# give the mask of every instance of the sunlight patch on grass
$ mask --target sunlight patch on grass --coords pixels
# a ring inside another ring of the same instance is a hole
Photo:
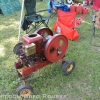
[[[10,21],[9,23],[5,23],[5,25],[2,24],[0,25],[0,31],[10,28],[14,28],[14,29],[19,28],[19,21],[15,21],[15,20]],[[10,22],[12,22],[11,24]],[[13,23],[13,24],[12,23]]]
[[[12,37],[8,39],[4,42],[9,43],[16,44],[18,41],[18,39],[14,37]]]
[[[0,46],[0,57],[4,57],[5,53],[5,47],[1,45]]]
[[[19,25],[20,23],[20,21],[14,21],[14,24]]]
[[[0,30],[2,30],[6,28],[6,26],[4,25],[0,25]]]
[[[15,26],[20,24],[20,19],[18,21],[14,19],[10,19],[10,22],[13,22],[11,23],[13,25]],[[12,23],[13,23],[13,24]]]
[[[18,30],[18,25],[14,24],[15,25],[11,25],[7,28],[11,28],[16,29],[17,28]]]
[[[11,24],[6,28],[15,28],[13,29],[19,28],[19,22],[17,21],[13,21],[13,24]]]
[[[92,24],[92,23],[85,21],[82,22],[90,25]]]

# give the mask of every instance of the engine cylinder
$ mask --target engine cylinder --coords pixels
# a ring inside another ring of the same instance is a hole
[[[37,34],[32,34],[30,35],[26,35],[22,37],[22,41],[24,45],[25,45],[37,42],[38,41],[42,41],[43,39],[43,38],[41,35]]]

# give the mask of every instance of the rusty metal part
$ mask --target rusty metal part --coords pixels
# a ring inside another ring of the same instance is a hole
[[[20,51],[22,48],[22,43],[19,43],[15,45],[13,51],[16,55],[20,55],[21,51]]]

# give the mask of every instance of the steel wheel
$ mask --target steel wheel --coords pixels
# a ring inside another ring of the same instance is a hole
[[[28,97],[32,95],[33,93],[33,88],[29,85],[23,85],[19,87],[18,90],[18,95],[22,97]]]
[[[63,35],[57,34],[53,36],[52,36],[47,42],[45,46],[45,51],[44,49],[45,57],[51,62],[55,62],[59,60],[63,57],[64,57],[65,54],[68,47],[68,41],[66,37]]]
[[[66,75],[70,74],[73,70],[75,67],[75,62],[71,61],[73,60],[69,60],[65,62],[62,66],[62,72]]]

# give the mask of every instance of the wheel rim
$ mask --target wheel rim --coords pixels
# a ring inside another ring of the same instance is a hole
[[[48,40],[47,44],[46,42],[45,51],[45,55],[47,59],[51,62],[55,62],[61,59],[65,54],[68,47],[68,42],[67,38],[63,35],[55,34],[57,35],[52,36],[52,38]]]
[[[24,90],[20,91],[20,96],[29,96],[33,93],[28,89],[22,89]]]
[[[70,64],[68,68],[67,67],[67,72],[70,72],[73,68],[73,64]]]

